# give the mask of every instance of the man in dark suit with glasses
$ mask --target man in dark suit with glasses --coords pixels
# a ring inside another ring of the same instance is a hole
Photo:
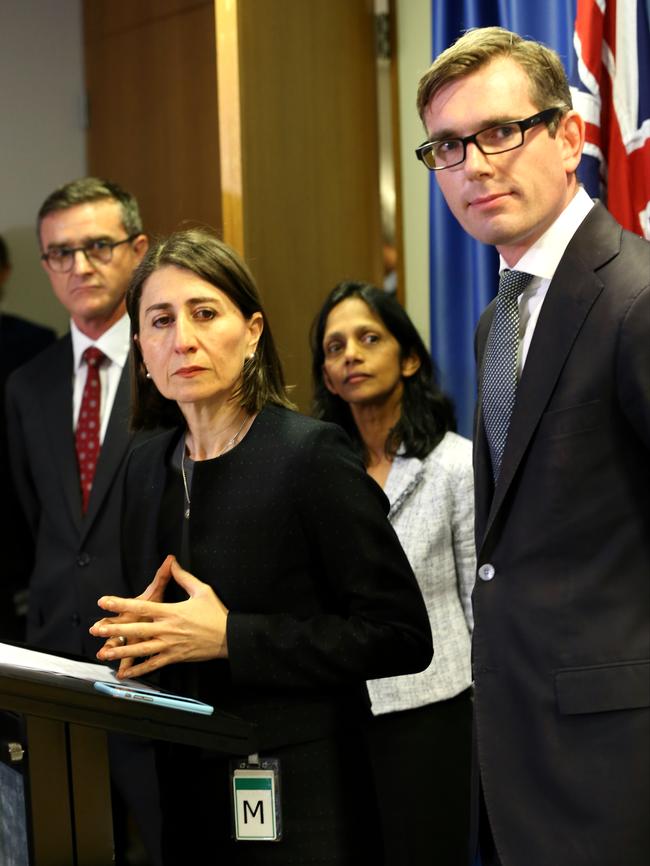
[[[97,618],[97,599],[104,594],[129,594],[122,577],[120,549],[120,517],[123,474],[128,456],[137,440],[129,431],[130,383],[128,363],[130,333],[124,298],[132,274],[148,247],[135,197],[113,183],[90,176],[64,185],[45,199],[37,218],[42,263],[57,298],[70,314],[70,332],[38,357],[12,375],[7,386],[7,414],[11,459],[19,498],[33,535],[34,563],[29,579],[27,643],[36,648],[80,655],[93,659],[101,643],[89,635],[88,628]],[[135,814],[152,862],[160,862],[158,819],[152,755],[135,741],[115,738],[110,744],[112,780]]]
[[[418,107],[429,137],[416,154],[433,173],[451,210],[470,236],[496,247],[501,259],[499,295],[481,317],[476,336],[479,388],[475,433],[477,579],[474,591],[473,669],[475,686],[476,807],[483,864],[510,866],[642,866],[650,860],[650,722],[650,243],[621,229],[601,204],[592,201],[576,180],[586,125],[574,108],[560,57],[544,46],[497,27],[469,31],[436,59],[419,84]]]

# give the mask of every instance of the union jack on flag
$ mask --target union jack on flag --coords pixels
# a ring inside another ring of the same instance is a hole
[[[596,161],[600,183],[600,197],[621,225],[650,239],[650,33],[648,0],[578,0],[573,43],[578,63],[571,87],[574,107],[585,119],[587,129],[581,176],[588,188],[589,162]],[[588,189],[593,196],[599,194],[598,190]]]

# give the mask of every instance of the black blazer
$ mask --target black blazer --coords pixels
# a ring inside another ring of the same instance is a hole
[[[13,315],[2,313],[0,317],[0,385],[3,390],[7,379],[11,372],[28,361],[56,340],[55,332],[51,329],[28,321]]]
[[[15,614],[14,593],[26,589],[28,575],[31,564],[29,533],[20,509],[15,505],[17,497],[11,476],[6,429],[5,410],[5,392],[6,380],[12,372],[55,341],[56,336],[53,330],[12,315],[1,313],[0,318],[0,485],[6,505],[5,514],[0,525],[0,545],[3,551],[2,577],[0,581],[0,640],[19,640],[24,638],[24,621]]]
[[[212,587],[230,611],[227,630],[228,660],[171,666],[167,673],[176,689],[196,692],[220,708],[258,723],[261,749],[315,739],[355,720],[351,717],[368,711],[365,679],[422,670],[431,660],[431,638],[426,610],[411,568],[387,519],[388,502],[379,487],[368,476],[341,429],[275,406],[267,406],[257,417],[245,439],[236,448],[217,459],[195,463],[189,529],[189,560],[179,557],[182,565]],[[148,584],[167,553],[179,553],[184,497],[180,473],[170,467],[170,458],[180,434],[173,430],[134,450],[127,471],[123,534],[125,572],[135,594]]]
[[[650,859],[650,721],[650,244],[623,230],[598,203],[572,238],[547,292],[522,375],[498,483],[493,491],[488,450],[479,410],[475,437],[476,523],[479,574],[486,563],[494,568],[493,580],[477,580],[473,597],[475,624],[473,647],[476,734],[481,780],[494,837],[504,866],[644,866]],[[493,304],[482,317],[476,334],[480,369],[493,315]]]
[[[123,371],[101,450],[87,513],[83,516],[73,433],[72,378],[73,357],[71,339],[68,335],[11,375],[7,385],[7,417],[12,468],[18,494],[34,540],[34,564],[30,575],[27,640],[31,645],[48,650],[80,654],[93,658],[102,641],[89,635],[88,629],[101,613],[95,602],[105,593],[123,595],[126,591],[121,572],[119,533],[123,476],[127,455],[137,440],[128,430],[130,390],[128,364]]]

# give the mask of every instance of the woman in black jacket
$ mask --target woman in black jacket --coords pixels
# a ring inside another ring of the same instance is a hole
[[[135,451],[127,469],[123,541],[125,573],[139,599],[101,598],[100,607],[118,616],[101,620],[91,631],[109,639],[98,657],[121,661],[120,677],[140,676],[161,669],[162,685],[205,700],[258,725],[260,756],[280,759],[283,837],[277,844],[230,840],[227,762],[179,747],[167,748],[160,761],[166,862],[277,863],[288,864],[381,862],[374,821],[374,807],[359,731],[369,712],[364,680],[423,669],[431,659],[431,639],[425,608],[408,563],[386,517],[387,504],[338,427],[298,415],[287,400],[280,364],[252,277],[233,251],[206,232],[182,231],[152,248],[135,275],[127,298],[134,340],[135,427],[171,427]]]

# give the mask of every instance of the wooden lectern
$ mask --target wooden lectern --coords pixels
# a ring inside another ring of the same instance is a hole
[[[115,732],[199,746],[222,754],[247,755],[255,752],[254,726],[237,718],[215,711],[211,717],[101,695],[88,681],[0,664],[0,709],[20,714],[24,719],[26,731],[25,781],[30,843],[30,866],[110,866],[113,859],[113,837],[106,733]]]

